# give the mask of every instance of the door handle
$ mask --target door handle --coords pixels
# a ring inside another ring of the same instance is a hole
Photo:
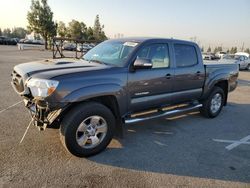
[[[201,72],[199,71],[197,71],[196,74],[197,76],[201,76]]]
[[[171,74],[166,74],[166,79],[170,79],[171,78]]]

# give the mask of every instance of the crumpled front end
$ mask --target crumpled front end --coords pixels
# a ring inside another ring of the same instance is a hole
[[[39,130],[45,130],[47,126],[51,125],[54,122],[61,112],[61,109],[52,109],[46,101],[40,98],[36,98],[33,96],[31,91],[29,87],[27,87],[27,80],[29,80],[30,79],[27,74],[22,74],[21,71],[18,71],[14,69],[11,75],[12,76],[11,83],[12,86],[16,93],[22,97],[26,108],[28,109],[31,115],[34,125],[36,125],[37,126]]]
[[[38,127],[39,130],[44,130],[56,120],[59,116],[62,110],[62,109],[55,110],[51,111],[49,108],[48,104],[44,101],[40,101],[34,100],[24,99],[25,106],[29,111],[30,113],[35,126]]]

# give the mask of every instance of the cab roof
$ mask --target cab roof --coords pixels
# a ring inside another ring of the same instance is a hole
[[[161,41],[170,42],[174,42],[183,43],[196,44],[196,43],[189,41],[182,40],[170,38],[165,38],[149,37],[127,37],[127,38],[111,39],[111,40],[115,41],[130,42],[144,43],[145,42],[155,42],[153,41],[157,42]]]

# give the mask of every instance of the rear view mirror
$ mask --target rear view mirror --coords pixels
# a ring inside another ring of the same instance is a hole
[[[148,69],[152,68],[152,63],[150,59],[137,58],[134,63],[134,68],[137,69]]]

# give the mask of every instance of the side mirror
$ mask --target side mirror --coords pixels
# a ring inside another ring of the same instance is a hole
[[[134,68],[137,69],[148,69],[152,68],[153,65],[150,59],[137,58],[134,63]]]

